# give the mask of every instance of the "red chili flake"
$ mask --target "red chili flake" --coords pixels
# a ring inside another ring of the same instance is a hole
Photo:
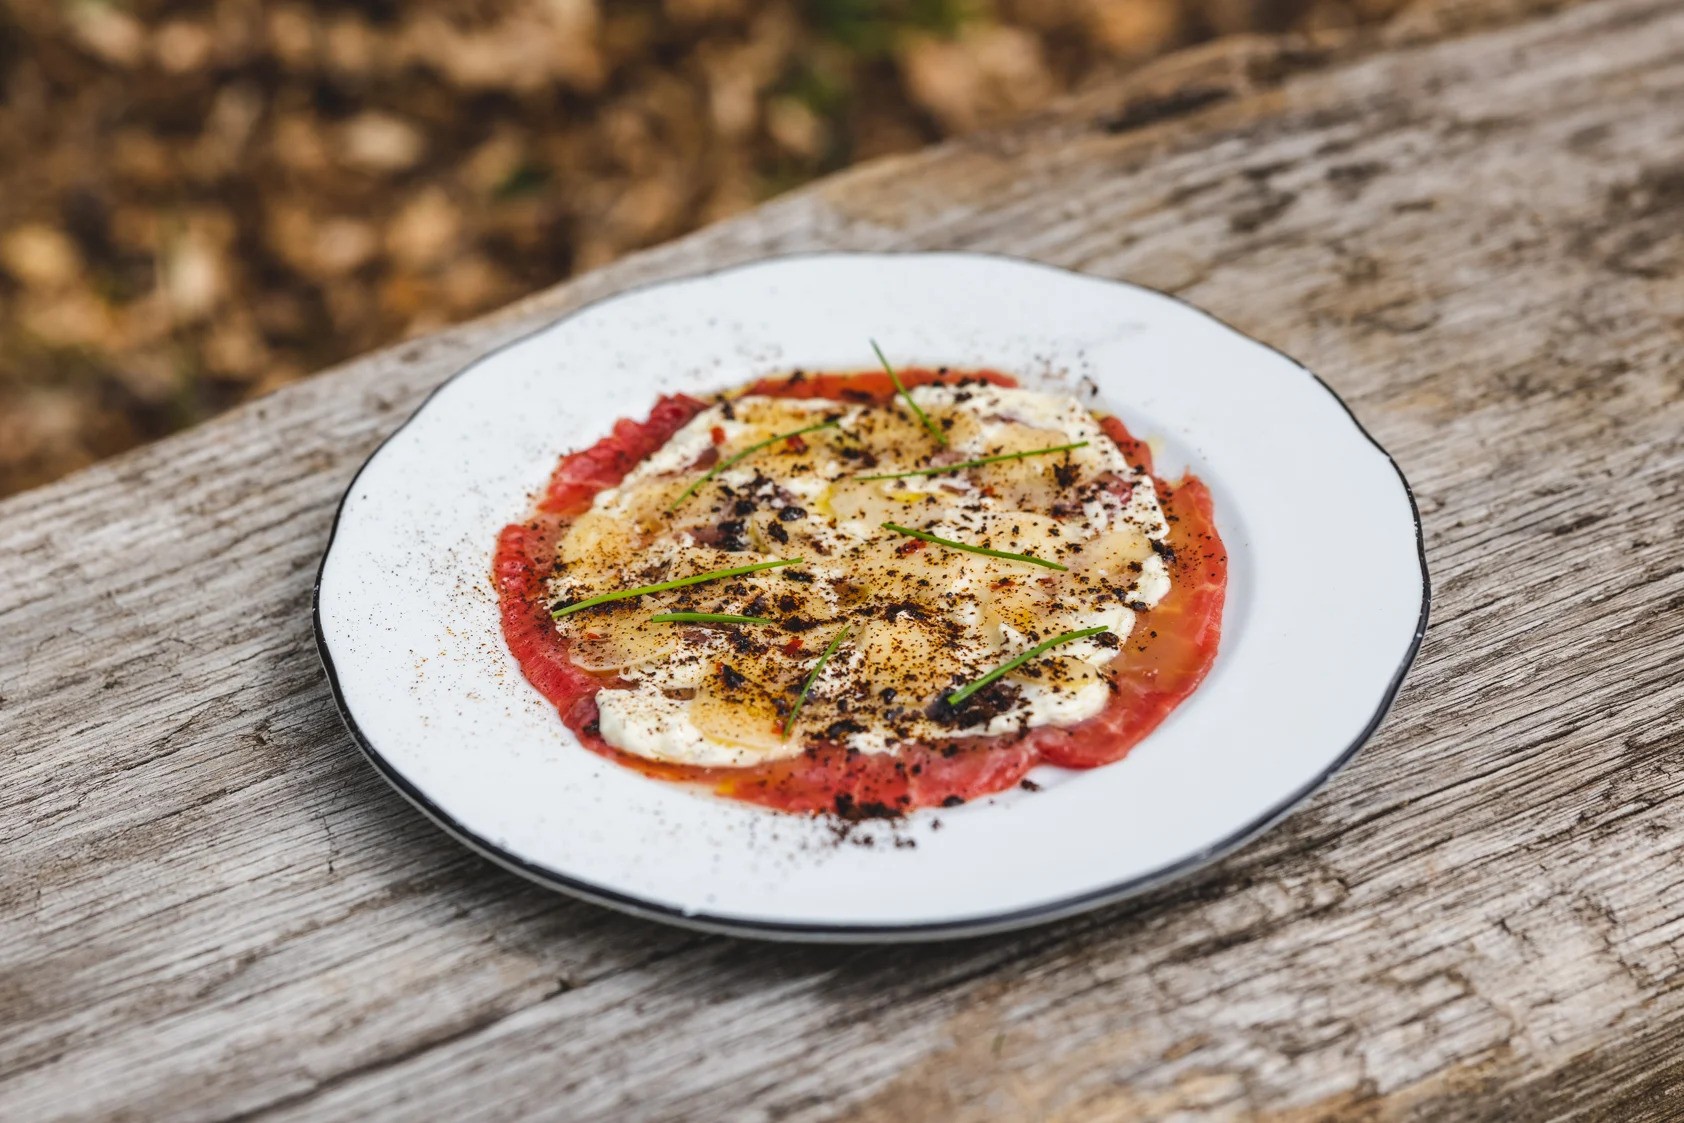
[[[711,437],[713,444],[717,445],[724,444],[727,435],[721,426],[714,426],[711,430]]]
[[[799,653],[802,649],[802,640],[798,637],[792,639],[781,648],[785,654],[793,656]]]
[[[896,550],[897,555],[903,557],[908,556],[913,553],[926,547],[927,543],[922,540],[916,539],[911,539],[899,545]]]
[[[807,450],[807,443],[799,436],[791,436],[786,442],[788,449],[795,454],[800,454]]]
[[[603,634],[595,632],[585,632],[585,638],[592,641],[598,641],[604,638]]]

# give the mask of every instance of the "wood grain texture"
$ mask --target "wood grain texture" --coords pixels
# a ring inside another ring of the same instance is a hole
[[[867,167],[474,324],[362,360],[178,437],[0,505],[0,1119],[716,1119],[782,1121],[1221,1119],[1519,1120],[1684,1118],[1684,424],[1684,9],[1669,0],[1605,0],[1463,35],[1472,7],[1400,27],[1383,51],[1320,59],[1262,42],[1187,59],[1129,86],[1100,88],[1026,125]],[[807,247],[984,249],[1020,254],[1175,291],[1326,376],[1409,473],[1425,514],[1437,605],[1423,655],[1388,724],[1356,762],[1278,830],[1190,882],[1076,921],[1008,937],[915,948],[802,949],[699,936],[617,916],[528,886],[463,851],[424,822],[364,765],[335,716],[309,634],[309,587],[337,497],[362,459],[430,387],[480,353],[585,300],[636,282]]]

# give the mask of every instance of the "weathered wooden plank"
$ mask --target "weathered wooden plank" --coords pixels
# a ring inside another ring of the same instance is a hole
[[[0,1118],[346,1118],[363,1116],[778,1119],[1415,1118],[1676,1118],[1684,1114],[1684,677],[1684,49],[1684,9],[1656,0],[1609,0],[1520,25],[1350,60],[1274,83],[1298,61],[1262,44],[1174,65],[1163,89],[1208,91],[1179,101],[1139,86],[1102,89],[1025,126],[869,167],[466,328],[359,362],[178,438],[0,505],[0,753]],[[915,949],[794,949],[690,936],[549,896],[487,866],[438,835],[364,768],[335,719],[309,641],[308,587],[338,492],[372,446],[450,370],[564,308],[636,281],[812,246],[976,248],[1018,253],[1177,291],[1323,372],[1410,473],[1426,515],[1438,608],[1419,667],[1382,736],[1286,826],[1187,885],[1074,922],[1012,937]]]

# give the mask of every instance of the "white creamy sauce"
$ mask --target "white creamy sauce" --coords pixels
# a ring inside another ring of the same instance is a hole
[[[864,482],[857,476],[920,467],[938,450],[902,401],[886,407],[749,397],[707,408],[614,488],[602,492],[563,542],[555,594],[570,599],[728,566],[803,556],[798,575],[774,570],[565,616],[560,625],[585,665],[618,680],[597,695],[602,737],[622,750],[655,760],[703,766],[745,766],[802,752],[806,741],[827,738],[866,753],[888,752],[907,740],[937,741],[1075,723],[1101,712],[1113,691],[1103,672],[1133,628],[1136,610],[1156,605],[1170,590],[1170,573],[1157,548],[1169,532],[1150,476],[1135,472],[1089,412],[1071,397],[973,384],[918,387],[911,395],[931,417],[950,425],[945,462],[1085,441],[1085,448],[942,475]],[[1112,633],[1060,645],[1007,678],[995,705],[938,718],[926,712],[935,700],[1055,634],[1103,625]],[[829,417],[837,427],[804,437],[805,449],[781,443],[721,472],[669,514],[666,507],[706,469],[697,465],[717,446],[721,457]],[[1069,573],[917,543],[882,528],[885,522],[1066,564]],[[793,627],[649,625],[648,615],[676,609],[744,613],[754,608]],[[852,631],[812,686],[791,738],[782,737],[781,722],[798,682],[845,623]]]

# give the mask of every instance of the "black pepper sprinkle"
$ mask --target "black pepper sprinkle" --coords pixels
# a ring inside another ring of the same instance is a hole
[[[794,505],[789,505],[782,508],[778,513],[778,518],[785,522],[796,521],[806,517],[807,513],[804,508]]]

